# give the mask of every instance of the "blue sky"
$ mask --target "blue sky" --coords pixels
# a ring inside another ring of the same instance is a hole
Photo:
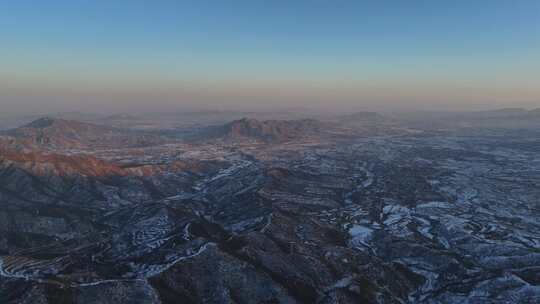
[[[410,1],[332,1],[328,0],[268,1],[121,1],[0,1],[0,89],[0,103],[25,100],[28,108],[36,108],[38,96],[40,106],[77,107],[82,101],[95,100],[96,105],[109,104],[116,99],[141,99],[133,102],[143,105],[148,98],[168,100],[166,104],[197,103],[220,104],[234,99],[241,105],[271,101],[288,104],[292,101],[309,104],[316,96],[314,103],[338,103],[363,105],[377,99],[389,106],[396,105],[462,107],[475,102],[482,106],[515,105],[534,106],[540,99],[540,0]],[[455,102],[447,96],[441,99],[440,94],[455,95]]]

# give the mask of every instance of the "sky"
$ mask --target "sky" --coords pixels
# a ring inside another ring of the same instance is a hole
[[[397,109],[458,110],[506,107],[540,107],[540,0],[456,0],[452,1],[402,0],[272,0],[186,1],[178,0],[130,1],[74,0],[54,1],[0,0],[0,112],[9,113],[56,111],[157,111],[197,107],[213,109],[267,109],[304,106],[325,109]]]

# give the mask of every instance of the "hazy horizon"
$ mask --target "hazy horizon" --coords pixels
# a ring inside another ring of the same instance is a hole
[[[74,111],[135,113],[149,111],[163,112],[189,109],[262,111],[272,109],[306,108],[322,111],[474,110],[487,110],[509,107],[540,108],[540,2],[532,0],[511,2],[499,1],[455,1],[451,3],[376,1],[297,1],[293,3],[284,1],[232,1],[225,3],[205,1],[158,1],[151,4],[140,1],[91,1],[51,1],[40,3],[21,1],[6,4],[0,14],[0,34],[2,38],[0,82],[0,104],[3,116]]]

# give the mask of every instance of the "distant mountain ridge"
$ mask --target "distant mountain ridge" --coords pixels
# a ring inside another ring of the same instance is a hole
[[[246,118],[233,121],[224,125],[210,128],[205,133],[205,138],[221,138],[227,140],[244,140],[248,139],[266,142],[282,142],[300,138],[310,135],[318,133],[325,130],[325,124],[317,120],[312,119],[292,120],[271,120],[261,121],[256,119]]]
[[[361,111],[363,112],[357,112],[349,114],[342,115],[338,117],[339,120],[344,123],[348,123],[369,122],[378,122],[382,121],[386,119],[384,116],[379,113],[375,112]]]
[[[522,108],[504,108],[488,111],[484,111],[467,113],[468,116],[476,116],[480,118],[536,118],[540,118],[540,108],[529,110]]]
[[[8,136],[17,140],[21,146],[32,148],[49,148],[72,149],[76,148],[114,146],[131,147],[160,144],[163,140],[159,137],[155,135],[134,132],[129,130],[71,120],[58,119],[49,117],[43,117],[20,127],[2,132],[2,135]]]

